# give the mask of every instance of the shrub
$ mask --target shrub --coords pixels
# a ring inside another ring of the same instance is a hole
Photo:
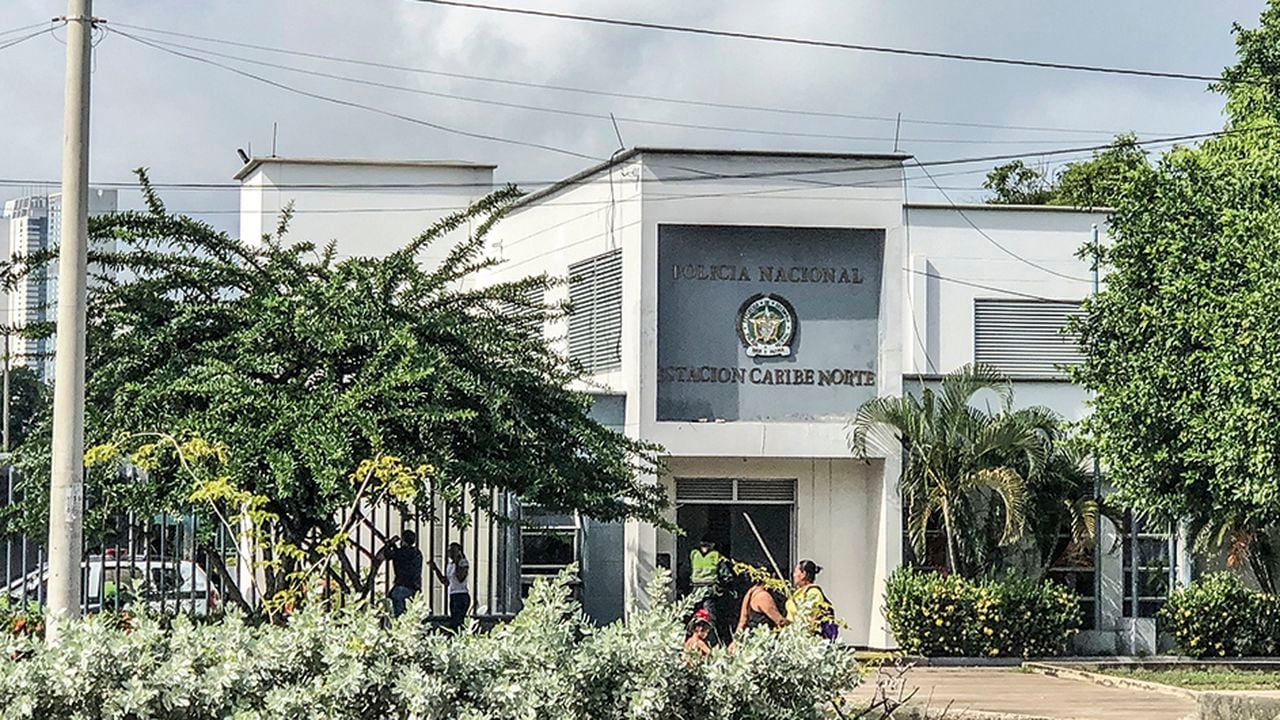
[[[902,567],[888,579],[885,597],[885,613],[888,624],[900,647],[910,653],[929,656],[1000,657],[1036,657],[1062,654],[1082,622],[1078,599],[1064,587],[1049,581],[1038,582],[1027,580],[977,581]]]
[[[6,635],[16,637],[34,636],[43,637],[43,619],[41,615],[39,606],[34,602],[25,604],[11,598],[7,595],[0,595],[0,638]]]
[[[444,635],[428,626],[426,604],[412,602],[408,613],[389,623],[371,611],[302,609],[283,625],[250,626],[236,616],[198,625],[181,616],[165,623],[144,613],[133,618],[128,632],[96,618],[66,625],[59,646],[50,649],[33,639],[16,639],[23,660],[0,659],[0,715],[6,718],[235,718],[245,720],[313,718],[402,718],[415,720],[493,718],[702,720],[814,718],[818,705],[850,690],[859,679],[854,654],[795,630],[748,632],[733,655],[718,649],[707,659],[693,659],[682,653],[682,621],[689,607],[665,603],[667,576],[652,590],[649,608],[605,628],[593,628],[570,597],[565,578],[536,585],[519,617],[487,634]]]
[[[1197,657],[1214,656],[1274,656],[1280,651],[1280,596],[1250,590],[1237,576],[1227,573],[1206,575],[1187,587],[1171,594],[1160,616],[1166,631],[1170,633],[1185,654]]]

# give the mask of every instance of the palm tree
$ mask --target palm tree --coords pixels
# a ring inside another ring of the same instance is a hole
[[[902,451],[904,461],[898,487],[904,504],[909,541],[917,554],[925,553],[927,530],[940,520],[946,543],[946,560],[949,572],[964,574],[971,571],[975,555],[983,550],[971,531],[979,525],[975,512],[991,502],[1003,518],[999,544],[1008,545],[1023,535],[1029,478],[1037,477],[1050,459],[1058,416],[1043,407],[1013,410],[1011,385],[995,368],[980,365],[967,365],[943,378],[939,391],[925,389],[918,398],[911,396],[877,398],[864,403],[851,423],[851,448],[860,458]],[[998,409],[978,407],[976,395],[990,391],[998,401]]]
[[[1042,470],[1030,478],[1026,503],[1027,525],[1036,542],[1040,558],[1039,576],[1063,557],[1088,550],[1096,539],[1097,521],[1104,512],[1118,524],[1120,515],[1105,509],[1095,497],[1094,478],[1088,447],[1078,438],[1067,438],[1060,426],[1050,430],[1052,449]]]

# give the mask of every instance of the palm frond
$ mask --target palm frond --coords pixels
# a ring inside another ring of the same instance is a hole
[[[966,365],[944,377],[941,383],[941,398],[939,404],[939,415],[946,417],[957,415],[972,402],[975,395],[985,390],[995,393],[1000,400],[1002,408],[1008,406],[1012,400],[1012,387],[1007,377],[994,367],[989,365],[979,363]]]
[[[1004,525],[1000,543],[1006,546],[1021,537],[1025,524],[1025,512],[1026,484],[1022,477],[1013,469],[1006,467],[982,469],[969,477],[968,481],[972,486],[990,489],[1000,501],[1004,516]]]

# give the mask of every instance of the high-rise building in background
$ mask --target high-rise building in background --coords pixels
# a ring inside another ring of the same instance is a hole
[[[46,382],[52,380],[54,338],[23,338],[15,334],[23,328],[56,321],[57,289],[57,263],[53,262],[23,277],[8,295],[3,331],[11,334],[9,354],[12,362],[32,368]],[[9,240],[6,256],[34,254],[57,246],[61,237],[61,196],[56,194],[32,195],[7,201],[4,206],[4,216],[9,222]],[[117,190],[91,189],[89,195],[89,216],[117,211]]]

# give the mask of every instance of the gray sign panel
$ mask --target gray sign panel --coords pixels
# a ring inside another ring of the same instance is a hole
[[[793,421],[846,419],[876,393],[880,295],[884,239],[883,230],[820,228],[661,225],[658,237],[658,421]]]

